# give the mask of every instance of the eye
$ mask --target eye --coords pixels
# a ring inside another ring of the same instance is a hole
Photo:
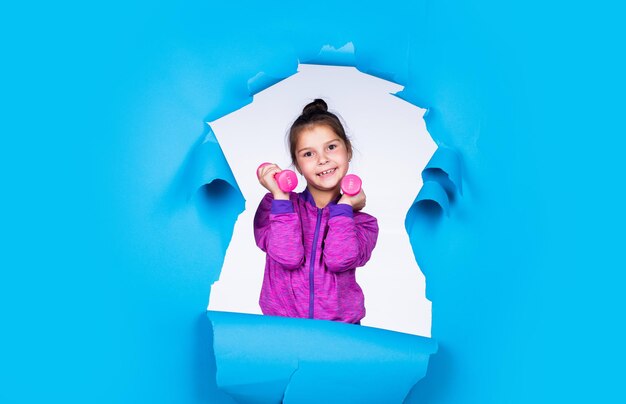
[[[337,148],[339,146],[335,144],[332,144],[328,146],[329,150],[333,150]]]
[[[303,152],[303,157],[311,157],[312,155],[313,154],[309,151],[304,153]]]

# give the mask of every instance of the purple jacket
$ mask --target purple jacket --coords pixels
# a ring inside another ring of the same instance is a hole
[[[375,246],[378,234],[377,219],[365,213],[352,211],[351,206],[334,202],[322,209],[317,208],[310,192],[306,190],[299,194],[291,192],[289,201],[275,200],[269,192],[260,203],[254,219],[254,233],[257,245],[266,253],[265,273],[259,302],[263,313],[267,315],[321,319],[357,323],[365,316],[364,295],[355,278],[355,270],[368,261]]]

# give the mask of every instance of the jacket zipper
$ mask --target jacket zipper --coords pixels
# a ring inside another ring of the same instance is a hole
[[[321,222],[322,214],[322,209],[317,208],[317,219],[313,242],[310,264],[309,285],[309,291],[310,289],[309,298],[309,318],[312,319],[314,318],[314,267],[315,263],[316,247],[319,234],[319,230]]]

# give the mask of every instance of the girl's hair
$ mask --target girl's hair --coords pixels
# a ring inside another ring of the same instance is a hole
[[[352,155],[352,145],[345,132],[344,128],[339,119],[336,115],[328,111],[328,107],[326,103],[323,99],[316,99],[304,107],[301,115],[295,120],[290,129],[288,139],[289,146],[292,163],[296,166],[296,146],[299,134],[302,130],[319,125],[325,125],[335,132],[345,144],[349,155]]]

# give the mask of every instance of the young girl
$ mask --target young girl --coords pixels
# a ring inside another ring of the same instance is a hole
[[[267,254],[264,279],[260,297],[260,307],[265,315],[332,320],[358,324],[365,315],[364,295],[355,278],[355,269],[366,264],[375,246],[378,234],[378,226],[375,218],[359,211],[365,206],[366,199],[363,190],[355,196],[342,195],[340,191],[341,180],[346,175],[352,155],[352,147],[338,118],[327,110],[327,104],[320,98],[305,107],[290,129],[289,146],[293,164],[308,184],[302,193],[284,193],[278,186],[273,176],[282,170],[275,164],[262,166],[259,170],[259,181],[269,192],[260,203],[254,219],[254,233],[257,245]]]

